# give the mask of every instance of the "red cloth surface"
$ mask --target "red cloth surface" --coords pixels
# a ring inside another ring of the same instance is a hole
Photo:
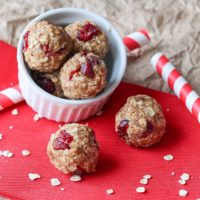
[[[93,117],[83,122],[87,122],[94,130],[101,149],[99,161],[96,174],[85,175],[82,182],[75,183],[69,180],[70,175],[65,175],[60,172],[50,163],[46,153],[46,147],[51,134],[58,129],[58,123],[44,119],[34,122],[33,119],[35,113],[24,102],[0,112],[0,131],[3,135],[3,140],[0,140],[0,150],[9,150],[15,154],[12,158],[0,157],[0,195],[10,197],[11,199],[30,200],[61,200],[68,199],[78,200],[82,199],[93,200],[111,199],[120,200],[146,200],[170,200],[181,199],[178,194],[179,189],[183,188],[188,190],[189,194],[185,199],[193,199],[200,198],[200,130],[200,126],[197,122],[180,101],[175,96],[133,85],[121,83],[104,108],[102,115]],[[122,141],[118,137],[114,130],[114,115],[125,102],[127,97],[135,94],[147,94],[153,96],[162,106],[167,122],[166,134],[161,143],[150,148],[136,148],[128,146]],[[17,72],[16,49],[0,41],[0,90],[9,86],[10,82],[17,83]],[[145,194],[137,194],[135,191],[136,187],[141,185],[138,181],[146,174],[151,174],[153,178],[151,179],[146,187],[147,191]],[[187,184],[182,186],[178,183],[179,177],[184,172],[189,173],[192,177]],[[49,180],[54,177],[58,178],[62,181],[62,186],[52,187]],[[33,181],[29,180],[28,175],[29,172],[41,174],[41,179]],[[173,161],[164,161],[163,156],[167,154],[171,154],[175,156]],[[27,157],[21,156],[21,151],[25,149],[30,150],[31,155]],[[115,194],[108,196],[105,191],[110,188],[114,188]],[[18,108],[19,114],[18,116],[11,115],[12,108]],[[14,126],[12,130],[8,129],[10,125]],[[175,176],[171,176],[171,172],[176,172]],[[63,191],[59,190],[62,187],[66,189]]]

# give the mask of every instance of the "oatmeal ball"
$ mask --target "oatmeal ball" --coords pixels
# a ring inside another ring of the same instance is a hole
[[[69,34],[73,41],[74,45],[74,50],[75,52],[79,52],[82,50],[87,52],[91,52],[95,54],[101,56],[99,57],[104,58],[108,52],[109,50],[109,46],[107,37],[97,25],[89,21],[84,21],[80,22],[76,22],[67,26],[65,29],[65,31]]]
[[[54,134],[53,133],[51,137],[47,149],[47,153],[49,157],[51,162],[56,168],[64,173],[71,173],[78,174],[86,172],[88,173],[95,172],[96,167],[98,159],[99,148],[97,143],[95,137],[94,133],[92,129],[85,125],[74,123],[65,125]]]
[[[115,129],[119,136],[129,145],[139,147],[148,147],[160,141],[165,132],[166,122],[165,118],[163,114],[161,106],[157,102],[156,100],[149,96],[145,95],[137,95],[128,98],[126,103],[119,111],[116,115],[115,122]]]
[[[68,55],[72,50],[72,41],[68,34],[66,33],[62,27],[53,25],[54,24],[50,24],[46,21],[42,21],[38,23],[31,26],[27,33],[24,36],[24,46],[23,48],[25,60],[30,68],[33,70],[37,70],[41,72],[51,72],[58,69],[63,63],[67,57]]]
[[[71,58],[67,61],[61,69],[60,74],[61,85],[65,96],[70,99],[84,99],[94,97],[104,89],[106,85],[106,78],[107,70],[104,61],[102,60],[97,56],[92,53],[88,53],[82,52],[76,54]]]
[[[64,98],[64,94],[61,86],[60,79],[60,71],[58,70],[51,73],[41,73],[36,71],[32,71],[31,74],[31,75],[36,83],[38,85],[44,90],[49,93],[58,97]]]

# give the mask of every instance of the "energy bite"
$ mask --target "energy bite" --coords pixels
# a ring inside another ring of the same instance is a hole
[[[65,29],[65,30],[69,35],[72,38],[74,46],[74,51],[77,52],[83,51],[90,52],[94,53],[94,54],[98,55],[102,58],[104,58],[108,52],[109,50],[109,46],[107,37],[97,25],[89,21],[83,21],[81,22],[76,22],[67,26]]]
[[[81,52],[76,54],[65,63],[60,72],[60,79],[62,88],[65,96],[70,99],[84,99],[94,97],[104,89],[106,85],[106,78],[107,70],[104,61],[100,59],[96,54],[90,53]]]
[[[34,71],[31,73],[34,81],[35,81],[37,85],[38,85],[44,90],[49,93],[58,97],[64,97],[64,94],[61,85],[59,76],[60,74],[59,70],[58,70],[51,73],[42,73]]]
[[[149,96],[145,95],[137,95],[128,98],[126,103],[119,111],[116,115],[115,120],[115,129],[119,136],[120,137],[125,140],[128,145],[139,147],[148,147],[157,143],[160,141],[165,132],[166,122],[165,118],[162,111],[161,107],[155,99]]]
[[[66,33],[62,27],[51,24],[46,21],[41,21],[31,26],[24,36],[24,44],[23,49],[25,60],[27,63],[30,69],[35,70],[37,70],[41,72],[51,72],[58,69],[63,63],[67,57],[68,55],[72,50],[72,41],[68,34]]]
[[[68,173],[79,174],[86,172],[88,173],[95,172],[96,167],[98,159],[99,149],[98,145],[96,141],[94,133],[92,129],[85,125],[74,123],[70,123],[72,124],[67,124],[60,128],[56,133],[51,136],[47,149],[47,153],[49,157],[51,162],[56,168],[64,173]]]

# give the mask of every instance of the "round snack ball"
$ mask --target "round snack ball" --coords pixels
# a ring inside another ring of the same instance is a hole
[[[77,52],[83,51],[90,52],[94,53],[94,54],[98,55],[102,58],[104,58],[108,52],[109,50],[108,38],[107,37],[97,25],[92,22],[88,21],[84,21],[80,22],[76,22],[67,26],[65,29],[65,31],[69,34],[73,41],[74,45],[74,51]]]
[[[99,57],[92,53],[88,53],[82,52],[76,54],[71,58],[67,61],[61,69],[60,74],[61,85],[65,96],[70,99],[84,99],[94,97],[104,89],[106,85],[106,78],[107,70],[104,61],[99,58]]]
[[[64,94],[61,86],[60,79],[60,71],[58,70],[51,73],[41,73],[36,71],[32,71],[32,75],[33,79],[36,83],[38,85],[44,90],[49,93],[58,97],[64,97]]]
[[[54,24],[50,24],[46,21],[42,21],[40,22],[35,24],[29,28],[29,29],[24,36],[24,45],[23,49],[25,60],[27,63],[30,69],[37,70],[41,72],[51,72],[58,69],[63,63],[68,55],[72,50],[72,41],[68,34],[66,33],[62,27],[53,25]]]
[[[129,145],[139,147],[148,147],[159,142],[164,134],[165,133],[166,121],[162,111],[161,107],[154,98],[146,95],[137,95],[128,98],[126,103],[119,111],[116,115],[115,122],[115,129],[119,136]]]
[[[72,124],[67,124],[62,127],[56,133],[51,136],[47,149],[47,153],[49,157],[52,164],[58,169],[64,173],[71,173],[78,174],[86,172],[88,173],[95,172],[96,167],[98,159],[99,149],[98,145],[96,141],[94,133],[92,129],[85,125],[74,123],[70,123]]]

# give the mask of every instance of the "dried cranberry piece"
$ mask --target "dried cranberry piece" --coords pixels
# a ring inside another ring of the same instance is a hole
[[[24,35],[23,37],[24,39],[23,51],[25,52],[28,48],[29,44],[28,46],[28,39],[30,31],[27,31]]]
[[[73,77],[73,75],[79,72],[81,68],[79,67],[76,69],[71,71],[69,75],[69,79],[70,81]]]
[[[127,130],[129,126],[129,120],[125,120],[127,119],[123,120],[122,120],[117,128],[118,135],[121,137],[125,136],[127,134]]]
[[[51,80],[51,79],[48,78],[40,75],[39,74],[35,74],[33,77],[35,81],[42,89],[51,94],[53,94],[55,91],[56,90],[55,85]]]
[[[86,24],[78,31],[77,38],[82,41],[88,41],[92,39],[94,35],[95,36],[98,35],[100,32],[101,34],[101,32],[98,27],[90,23],[89,23],[87,24]]]
[[[153,124],[151,122],[147,121],[147,127],[146,131],[141,134],[140,138],[145,138],[151,134],[153,132],[154,128]]]
[[[82,64],[81,65],[81,72],[86,76],[90,78],[94,78],[95,74],[94,73],[93,67],[90,61],[87,59],[86,63]]]
[[[54,140],[53,145],[54,149],[57,150],[61,150],[70,149],[70,148],[69,144],[73,141],[73,137],[67,132],[65,130],[61,130],[59,136]]]

